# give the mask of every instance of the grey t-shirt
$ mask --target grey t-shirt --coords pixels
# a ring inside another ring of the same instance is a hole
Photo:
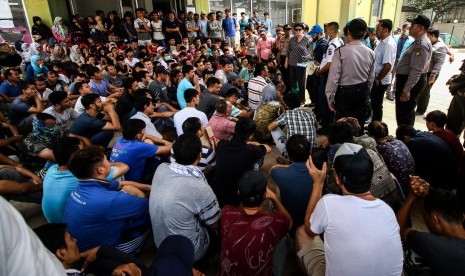
[[[162,82],[163,83],[159,83],[157,80],[153,80],[148,87],[148,89],[151,93],[154,101],[158,103],[159,102],[164,102],[169,103],[170,101],[167,92],[166,84]]]
[[[208,91],[209,90],[204,90],[200,95],[200,101],[198,105],[197,106],[197,110],[204,112],[207,116],[208,119],[210,119],[215,111],[216,107],[216,105],[219,99],[218,95],[213,94]]]
[[[149,203],[150,214],[156,247],[167,237],[171,235],[182,235],[190,239],[194,245],[196,261],[205,255],[209,244],[209,237],[207,232],[206,225],[211,225],[218,221],[220,217],[220,209],[216,197],[211,188],[204,179],[200,179],[190,175],[181,174],[172,170],[170,164],[164,163],[159,166],[156,171],[152,183],[152,188]],[[189,166],[180,166],[188,170],[193,168]]]

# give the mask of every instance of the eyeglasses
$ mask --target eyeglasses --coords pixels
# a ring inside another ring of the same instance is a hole
[[[294,29],[294,31],[301,31],[303,29]]]

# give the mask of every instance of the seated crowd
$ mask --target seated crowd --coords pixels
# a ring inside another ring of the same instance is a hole
[[[138,8],[136,20],[127,12],[121,25],[116,13],[110,12],[103,26],[103,13],[81,26],[79,17],[74,17],[72,26],[66,27],[58,17],[51,31],[35,16],[35,42],[22,47],[23,64],[5,69],[0,87],[1,104],[0,125],[0,239],[21,246],[16,251],[32,247],[39,259],[32,264],[27,259],[24,268],[45,265],[42,275],[88,275],[202,275],[216,268],[219,275],[284,275],[289,254],[297,258],[301,272],[310,275],[400,275],[417,271],[434,275],[465,275],[464,180],[464,149],[456,135],[445,127],[448,115],[438,110],[426,114],[426,132],[404,125],[398,126],[394,137],[383,121],[372,121],[364,131],[364,124],[351,117],[341,118],[328,127],[327,137],[317,137],[318,119],[310,108],[303,106],[292,108],[281,71],[275,60],[257,57],[238,49],[226,38],[208,36],[196,22],[206,21],[206,15],[180,14],[183,24],[170,12],[166,18],[154,11],[148,20],[145,9]],[[39,203],[48,223],[30,231],[18,214],[3,199]],[[422,201],[420,208],[429,233],[413,229],[410,214],[415,201]],[[152,235],[156,250],[151,267],[137,258],[143,246],[152,240]],[[0,257],[0,275],[24,275],[11,264],[4,266]],[[207,29],[221,28],[222,15],[211,13]],[[273,144],[279,156],[267,172],[263,169],[265,161],[269,163]],[[245,32],[268,35],[266,30],[247,26]],[[21,258],[16,254],[0,254],[9,258]],[[232,15],[227,9],[223,25]]]

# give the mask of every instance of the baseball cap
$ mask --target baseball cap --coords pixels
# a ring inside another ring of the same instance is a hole
[[[157,52],[162,51],[166,50],[165,49],[165,47],[160,46],[156,48],[158,49],[156,50]]]
[[[227,78],[228,82],[231,81],[241,78],[236,74],[237,73],[231,72],[227,74]]]
[[[323,33],[323,29],[320,25],[316,24],[318,25],[314,25],[311,29],[309,33],[310,36],[312,36],[316,34],[321,34]]]
[[[238,183],[239,196],[242,202],[245,206],[254,207],[259,206],[263,200],[263,196],[266,191],[267,181],[266,175],[260,171],[252,170],[244,173],[240,179]]]
[[[154,70],[155,74],[169,74],[169,72],[162,66],[156,66]]]
[[[422,26],[426,29],[428,29],[430,27],[431,23],[430,19],[424,15],[418,14],[411,22],[411,24],[417,24]]]
[[[334,154],[332,161],[336,171],[340,179],[343,183],[348,192],[357,194],[366,192],[366,191],[370,190],[374,169],[372,160],[366,150],[361,145],[350,143],[344,143],[339,146]],[[332,150],[327,154],[331,158],[332,156]]]
[[[287,25],[284,25],[283,29],[292,29],[292,28],[289,24],[285,24]]]
[[[191,241],[186,237],[179,235],[171,235],[164,239],[159,246],[153,263],[149,270],[147,275],[192,275],[192,270],[194,262],[194,247]]]
[[[265,34],[266,33],[265,29],[259,29],[259,33],[261,34]]]

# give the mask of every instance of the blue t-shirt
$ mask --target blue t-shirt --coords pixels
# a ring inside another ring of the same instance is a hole
[[[289,212],[294,222],[295,228],[303,224],[306,210],[313,186],[313,181],[304,162],[290,164],[288,168],[279,167],[273,168],[270,173],[270,176],[279,188],[280,190],[282,204],[284,205]]]
[[[179,84],[177,90],[177,100],[180,107],[182,109],[186,107],[186,101],[184,97],[184,93],[187,89],[191,88],[195,88],[192,84],[187,78],[183,78]]]
[[[235,18],[231,17],[232,18],[224,18],[222,22],[222,27],[225,33],[225,36],[228,37],[235,37],[235,27],[237,23]]]
[[[95,118],[89,115],[85,112],[83,112],[73,123],[70,128],[70,133],[77,135],[84,136],[88,138],[90,138],[101,131],[102,129],[106,124],[106,122],[102,120],[98,117],[104,117],[101,115],[96,118]]]
[[[67,229],[77,241],[78,248],[81,252],[101,245],[116,246],[121,243],[124,238],[121,234],[127,229],[149,223],[150,219],[148,212],[148,200],[127,194],[123,191],[114,191],[116,186],[120,184],[116,181],[109,182],[102,180],[91,179],[87,180],[80,180],[76,189],[72,191],[66,204],[64,213],[63,220],[67,225]]]
[[[10,105],[8,111],[8,117],[13,124],[17,126],[18,125],[26,118],[29,116],[28,110],[33,106],[28,103],[29,102],[23,101],[20,97],[16,97]]]
[[[20,95],[21,93],[21,82],[20,82],[15,86],[11,85],[9,82],[5,81],[0,86],[0,93],[1,93],[9,97],[16,97]]]
[[[42,209],[46,218],[49,223],[63,223],[63,213],[70,194],[77,186],[79,181],[69,170],[61,171],[58,170],[58,164],[54,164],[48,169],[43,182],[43,188]],[[114,176],[115,168],[112,166],[110,173],[107,177],[108,182],[109,181],[113,180]],[[119,186],[111,187],[117,189]]]
[[[158,149],[158,146],[145,143],[141,141],[133,140],[127,140],[122,137],[117,141],[114,147],[111,154],[110,159],[111,162],[121,162],[127,164],[129,167],[129,171],[125,175],[125,180],[140,182],[144,168],[146,163],[146,159],[154,156]]]
[[[103,97],[107,97],[108,96],[108,92],[111,88],[110,89],[110,85],[107,81],[103,80],[102,79],[100,83],[95,83],[92,79],[89,83],[89,85],[91,88],[93,93]]]
[[[272,20],[270,19],[266,19],[268,20],[263,20],[263,24],[266,26],[268,33],[271,33],[272,24]]]

